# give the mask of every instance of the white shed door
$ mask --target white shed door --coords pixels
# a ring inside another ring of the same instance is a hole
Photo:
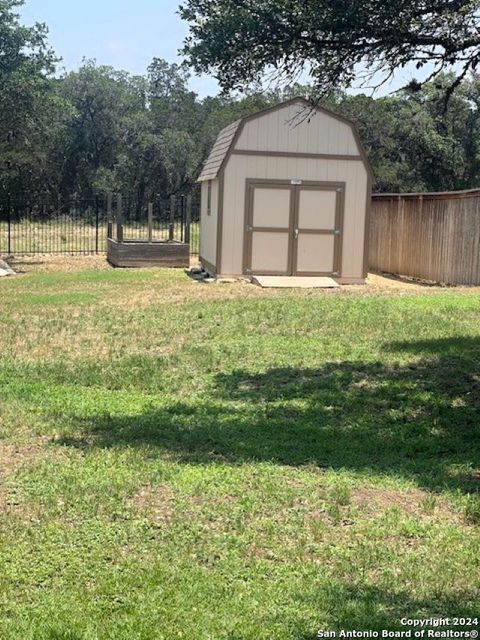
[[[338,245],[338,238],[340,233],[339,206],[339,192],[334,188],[311,186],[313,187],[299,187],[298,191],[295,224],[294,271],[296,275],[331,275],[337,271]]]
[[[292,190],[290,186],[279,187],[267,185],[255,187],[250,194],[251,202],[251,219],[249,224],[250,238],[249,254],[248,258],[249,268],[253,273],[272,274],[288,274],[290,261],[292,210]]]

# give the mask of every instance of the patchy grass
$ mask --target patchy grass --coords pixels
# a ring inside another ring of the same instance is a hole
[[[318,629],[401,629],[400,618],[478,616],[480,521],[480,301],[478,290],[425,288],[400,283],[385,287],[377,278],[369,288],[345,288],[339,291],[266,291],[244,284],[207,285],[195,283],[179,271],[113,271],[94,258],[64,264],[18,264],[24,275],[0,282],[0,433],[1,637],[24,640],[197,638],[314,639]]]

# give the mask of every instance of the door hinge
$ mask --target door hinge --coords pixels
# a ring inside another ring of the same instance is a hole
[[[339,234],[340,236],[342,232],[341,231],[341,230],[336,230],[335,229],[334,234],[338,236]]]

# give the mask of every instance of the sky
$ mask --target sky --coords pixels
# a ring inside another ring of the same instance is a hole
[[[45,22],[50,29],[49,41],[58,56],[63,59],[61,64],[68,71],[76,69],[81,65],[83,58],[94,59],[100,64],[107,65],[136,74],[143,74],[154,57],[164,58],[169,62],[181,62],[178,52],[188,31],[188,25],[181,20],[177,12],[181,0],[65,0],[26,0],[26,5],[20,10],[23,23]],[[192,76],[190,84],[192,89],[202,97],[218,94],[218,86],[214,78],[204,75],[200,77]],[[384,95],[406,84],[415,74],[408,70],[397,73],[393,82],[381,88],[377,95]],[[427,67],[424,71],[425,76],[431,70]]]
[[[161,57],[170,62],[181,61],[177,53],[189,28],[176,13],[181,0],[83,0],[79,1],[65,0],[28,0],[20,11],[23,23],[45,22],[49,28],[49,41],[58,56],[63,59],[61,64],[68,71],[78,68],[83,58],[96,59],[99,64],[109,65],[136,74],[143,74],[154,57]],[[192,77],[191,88],[202,96],[216,94],[218,90],[216,81],[209,76]]]

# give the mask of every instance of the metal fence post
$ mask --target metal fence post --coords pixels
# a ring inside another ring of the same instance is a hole
[[[97,255],[99,252],[99,208],[98,197],[96,194],[95,199],[95,218],[96,222],[95,243],[95,251]]]
[[[11,255],[12,251],[11,250],[11,215],[12,212],[10,202],[8,207],[7,228],[7,255]]]
[[[190,244],[191,229],[192,211],[192,195],[188,195],[186,202],[186,208],[185,231],[185,235],[184,240],[186,244]]]
[[[171,243],[174,239],[174,224],[175,220],[176,204],[176,199],[174,195],[171,196],[170,213],[169,235],[169,240]]]
[[[153,238],[153,204],[151,201],[148,205],[148,242],[152,244]]]
[[[107,239],[111,240],[113,237],[113,231],[112,208],[112,194],[109,192],[107,195]]]
[[[123,221],[122,200],[122,196],[118,194],[117,199],[117,209],[116,213],[117,229],[117,242],[122,243],[124,238],[123,233]]]

